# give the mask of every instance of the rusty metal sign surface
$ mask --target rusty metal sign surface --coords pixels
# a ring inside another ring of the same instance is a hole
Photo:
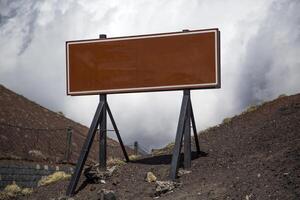
[[[93,94],[158,91],[186,89],[220,88],[220,32],[216,29],[203,30],[147,35],[101,39],[90,40],[70,41],[66,41],[67,95],[86,95]]]

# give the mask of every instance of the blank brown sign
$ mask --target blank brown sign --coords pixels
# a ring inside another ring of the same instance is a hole
[[[187,89],[220,88],[220,34],[218,29],[209,29],[203,30],[137,36],[75,41],[66,41],[66,48],[67,84],[67,95],[82,95],[106,93],[142,92]]]

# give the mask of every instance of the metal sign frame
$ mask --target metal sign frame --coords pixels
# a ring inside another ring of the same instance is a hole
[[[105,94],[121,93],[142,92],[165,91],[173,90],[194,89],[208,89],[219,88],[221,87],[220,66],[220,30],[216,29],[208,29],[188,31],[178,32],[164,33],[147,35],[143,35],[123,37],[117,37],[102,39],[81,40],[71,41],[66,41],[66,75],[67,95],[82,95]],[[80,91],[71,91],[70,84],[70,49],[70,45],[82,44],[101,43],[116,41],[134,40],[150,38],[158,38],[177,36],[191,35],[196,34],[200,34],[202,33],[214,33],[215,41],[214,47],[215,51],[215,82],[196,84],[171,85],[163,85],[152,87],[123,88],[113,89],[104,89]]]

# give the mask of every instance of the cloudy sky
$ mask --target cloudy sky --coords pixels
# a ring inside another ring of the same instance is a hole
[[[105,1],[79,0],[52,1],[16,0],[0,0],[0,84],[54,111],[61,111],[68,117],[89,127],[99,99],[98,96],[71,97],[66,95],[65,76],[65,41],[70,40],[98,38],[98,34],[105,34],[109,37],[177,31],[185,29],[194,30],[208,28],[219,28],[221,32],[221,50],[222,88],[213,90],[196,90],[192,92],[192,99],[197,125],[199,130],[218,124],[226,117],[230,117],[237,114],[250,105],[275,98],[281,94],[294,94],[300,92],[300,0],[250,0],[246,1],[230,0],[225,1],[211,0],[174,0],[170,1],[162,0],[129,0],[125,1],[109,0]],[[182,96],[182,92],[166,92],[108,95],[110,106],[123,138],[127,144],[137,140],[147,148],[156,148],[174,140]],[[109,132],[109,136],[114,137],[113,133]]]

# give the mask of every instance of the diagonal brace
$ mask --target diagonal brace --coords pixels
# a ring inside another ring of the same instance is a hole
[[[190,107],[191,119],[192,125],[194,136],[195,143],[198,156],[200,153],[200,148],[197,132],[196,125],[195,121],[194,114],[192,106],[192,104],[190,101]]]
[[[124,145],[122,140],[118,129],[112,114],[110,108],[108,104],[107,103],[107,107],[106,107],[108,114],[110,118],[115,131],[120,145],[122,149],[124,156],[127,162],[129,162],[129,158]]]
[[[83,146],[81,150],[80,156],[78,160],[74,174],[73,174],[66,193],[68,197],[74,195],[75,190],[79,180],[83,167],[85,163],[90,149],[93,142],[94,137],[100,120],[100,117],[103,111],[104,105],[103,101],[102,103],[101,101],[98,105],[97,109],[91,124],[90,128],[88,132],[88,135]]]

